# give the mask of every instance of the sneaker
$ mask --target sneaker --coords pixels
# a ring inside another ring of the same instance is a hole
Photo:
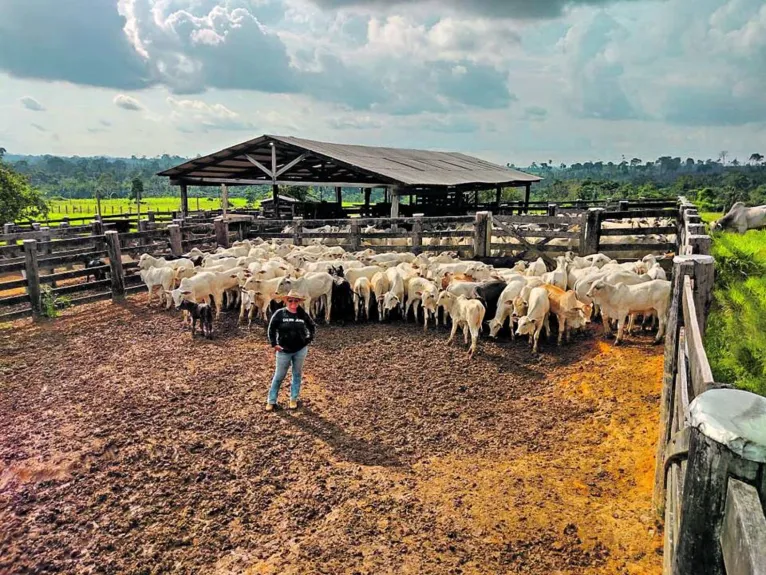
[[[275,404],[269,403],[267,403],[266,407],[266,411],[274,411],[275,407]]]
[[[294,410],[298,408],[299,407],[298,400],[290,400],[289,405],[289,409]]]

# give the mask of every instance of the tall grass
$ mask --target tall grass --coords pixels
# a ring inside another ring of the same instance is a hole
[[[745,234],[722,233],[715,236],[713,244],[713,254],[716,259],[716,282],[714,307],[709,318],[706,339],[706,349],[716,379],[766,396],[766,231],[750,231]]]

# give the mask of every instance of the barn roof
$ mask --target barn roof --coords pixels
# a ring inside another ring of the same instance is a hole
[[[382,186],[478,188],[500,185],[519,185],[539,181],[539,177],[461,153],[365,146],[330,143],[292,137],[266,135],[184,163],[157,174],[170,177],[172,183],[185,183],[191,185],[216,185],[222,183],[234,185],[272,184],[271,165],[276,164],[276,179],[279,184],[351,186],[373,187]],[[272,159],[272,144],[274,149],[274,163]]]

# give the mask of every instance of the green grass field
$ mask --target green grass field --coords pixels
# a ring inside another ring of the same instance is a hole
[[[49,200],[49,217],[54,218],[68,216],[92,216],[97,214],[97,204],[95,199],[75,199],[73,200]],[[170,197],[151,197],[141,201],[141,212],[145,213],[150,210],[157,212],[166,212],[180,210],[180,198]],[[102,215],[123,214],[135,214],[137,209],[136,202],[131,200],[124,199],[105,199],[101,200]],[[222,203],[217,199],[197,198],[192,196],[189,200],[189,209],[194,210],[220,209]],[[229,204],[233,207],[244,207],[246,203],[245,198],[229,198]]]
[[[746,234],[722,233],[714,235],[713,255],[716,259],[716,285],[714,293],[715,301],[709,317],[706,338],[706,348],[716,381],[733,384],[741,388],[766,396],[766,299],[766,230],[750,230]]]
[[[700,212],[700,215],[703,222],[709,224],[721,218],[723,214],[718,212]]]

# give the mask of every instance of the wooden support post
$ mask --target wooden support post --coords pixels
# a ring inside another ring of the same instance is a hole
[[[180,224],[174,223],[169,225],[168,226],[170,247],[172,256],[180,257],[183,253],[182,242],[182,236]]]
[[[473,244],[474,256],[483,258],[489,256],[491,247],[491,212],[483,211],[476,213],[474,227]]]
[[[416,255],[421,253],[423,245],[422,240],[422,216],[416,216],[413,224],[412,233],[412,250]]]
[[[221,184],[221,194],[222,214],[225,219],[228,212],[228,188],[226,184]]]
[[[41,254],[49,258],[52,252],[51,239],[51,233],[49,227],[41,227],[40,229]],[[55,268],[51,267],[45,267],[44,270],[48,273],[53,273]],[[55,288],[56,284],[54,281],[51,285]]]
[[[15,228],[15,224],[11,222],[9,222],[4,224],[4,229],[3,233],[7,235],[13,233]]]
[[[758,512],[763,506],[759,498],[759,493],[754,487],[736,479],[729,479],[720,539],[726,575],[762,574],[766,573],[766,518],[763,511]]]
[[[529,211],[529,206],[531,190],[531,183],[526,183],[525,186],[525,192],[524,209],[524,213],[528,213]]]
[[[336,185],[335,189],[336,205],[337,203],[338,210],[342,209],[342,187]]]
[[[399,218],[399,199],[400,201],[399,192],[400,191],[398,188],[390,189],[391,203],[390,218]]]
[[[628,211],[629,209],[629,201],[627,200],[620,200],[618,204],[619,206],[619,211]]]
[[[715,274],[715,261],[713,257],[708,255],[694,255],[689,257],[693,263],[694,269],[693,273],[694,283],[694,301],[697,314],[697,318],[703,337],[706,330],[707,319],[713,299],[713,290]]]
[[[720,541],[726,500],[731,478],[749,482],[759,481],[759,467],[766,449],[762,432],[766,425],[766,398],[744,391],[731,389],[713,389],[700,394],[689,406],[689,423],[692,428],[685,476],[677,550],[673,566],[673,575],[701,574],[722,575],[726,573]],[[756,509],[762,510],[760,500]]]
[[[229,246],[229,237],[228,222],[218,217],[214,222],[215,235],[216,237],[216,242],[219,247],[228,248]]]
[[[351,251],[355,252],[361,250],[361,232],[358,218],[352,218],[350,222],[350,233],[349,231],[350,247]]]
[[[184,218],[188,215],[188,187],[186,183],[181,183],[180,186],[181,211]]]
[[[582,227],[580,241],[580,256],[585,256],[598,253],[599,249],[602,215],[604,211],[603,208],[589,208],[585,217],[585,221]]]
[[[299,246],[303,245],[302,229],[303,227],[303,217],[293,217],[293,243],[295,246]]]
[[[147,212],[147,218],[149,222],[155,222],[155,212],[150,210],[150,211]]]
[[[364,188],[364,194],[365,216],[369,215],[370,202],[372,189],[370,188]]]
[[[95,236],[99,236],[104,234],[104,229],[103,222],[99,219],[94,219],[92,222],[92,233],[91,235]]]
[[[494,205],[495,213],[499,213],[499,209],[501,200],[502,192],[502,186],[497,186],[495,192],[495,201]]]
[[[121,250],[119,234],[115,231],[109,231],[105,233],[105,239],[107,247],[107,253],[109,260],[111,281],[112,295],[113,302],[125,299],[125,282],[124,273],[121,256]]]
[[[276,147],[274,142],[270,142],[271,152],[271,165],[272,187],[272,200],[275,213],[275,219],[281,219],[281,215],[279,203],[279,187],[277,183],[277,168]]]
[[[37,255],[37,240],[23,240],[23,245],[25,257],[25,272],[27,283],[27,291],[30,301],[33,317],[40,317],[42,314],[42,308]]]
[[[150,222],[148,220],[138,219],[138,232],[145,232],[150,230],[148,226]],[[146,245],[151,243],[151,239],[143,237],[139,239],[139,245]]]
[[[557,215],[557,204],[553,203],[549,203],[547,206],[547,216],[554,217]]]
[[[676,374],[678,370],[678,353],[680,329],[683,324],[683,307],[682,302],[683,278],[694,273],[693,261],[677,256],[673,262],[671,294],[670,305],[666,321],[663,380],[660,405],[660,425],[658,442],[656,448],[654,493],[653,498],[654,506],[659,516],[664,516],[665,494],[665,482],[664,459],[665,450],[670,438],[674,407]]]

